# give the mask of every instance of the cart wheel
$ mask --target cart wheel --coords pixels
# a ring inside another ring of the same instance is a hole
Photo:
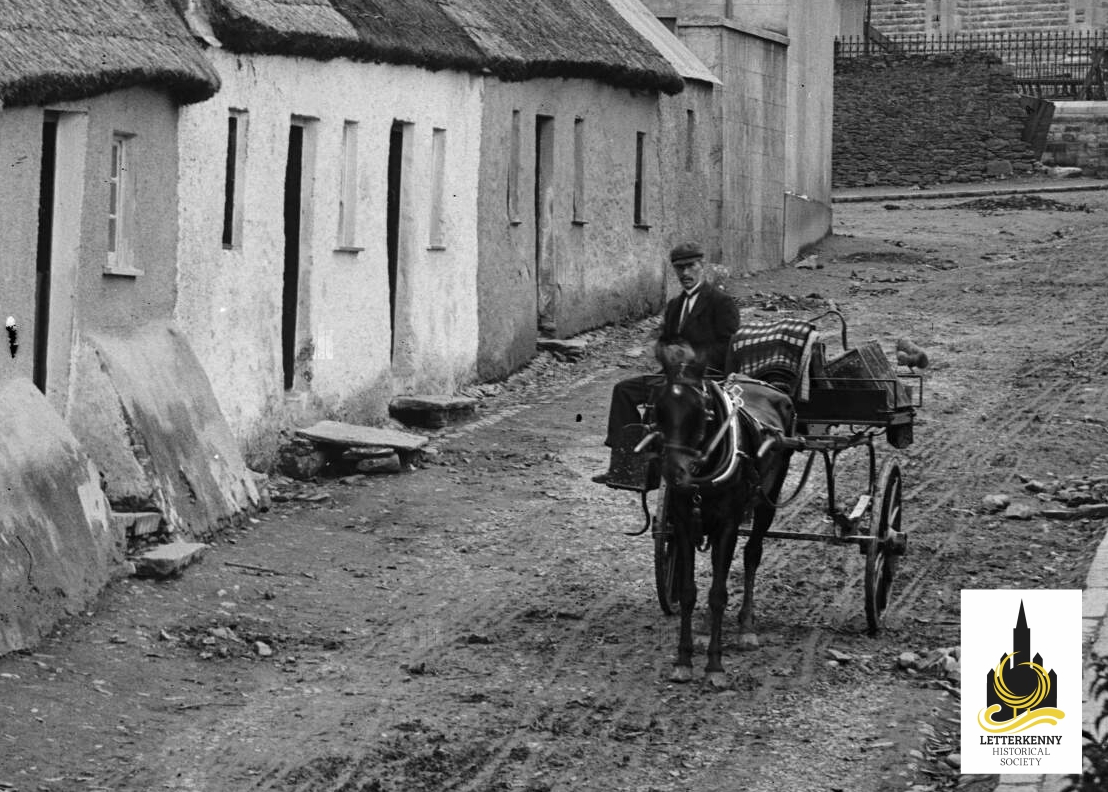
[[[668,520],[668,487],[663,479],[657,492],[657,509],[652,520],[652,534],[654,542],[654,564],[656,587],[659,603],[663,612],[668,615],[676,614],[678,607],[676,572],[676,548],[673,532]]]
[[[870,516],[870,536],[874,538],[868,545],[866,557],[865,582],[865,608],[870,635],[877,633],[881,616],[887,605],[895,569],[896,557],[903,553],[905,537],[901,532],[901,500],[902,480],[899,466],[895,459],[887,459],[883,466],[875,488],[875,500]]]

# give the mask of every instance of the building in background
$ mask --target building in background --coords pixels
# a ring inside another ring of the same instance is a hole
[[[834,32],[838,30],[840,9],[834,0],[762,2],[683,0],[649,0],[646,5],[721,81],[714,125],[720,129],[721,141],[713,184],[718,184],[719,247],[708,254],[719,263],[722,278],[780,266],[831,231],[830,168]]]

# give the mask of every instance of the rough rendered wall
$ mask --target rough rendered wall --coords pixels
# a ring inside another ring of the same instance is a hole
[[[0,383],[0,442],[0,655],[32,646],[64,616],[75,614],[92,599],[120,568],[123,537],[112,532],[108,506],[99,486],[98,472],[67,428],[30,380],[20,378]]]
[[[832,0],[804,0],[802,7],[795,5],[790,20],[790,42],[787,54],[788,70],[788,110],[786,154],[785,226],[782,258],[785,262],[794,259],[804,247],[817,242],[831,231],[831,175],[834,75],[834,51],[832,34],[837,20],[837,4]]]
[[[21,110],[0,110],[0,191],[0,244],[0,324],[10,315],[17,321],[19,349],[14,358],[9,353],[6,334],[0,334],[0,383],[18,377],[31,378],[33,359],[35,280],[35,252],[37,248],[39,177],[39,162],[41,158],[42,114]]]
[[[1030,146],[1020,139],[1026,115],[1020,104],[1011,73],[991,55],[971,52],[952,55],[842,59],[835,64],[833,179],[835,187],[873,185],[907,185],[957,181],[973,181],[1031,171],[1036,160]]]
[[[81,257],[77,286],[77,321],[79,330],[133,327],[153,319],[171,318],[176,294],[177,195],[177,108],[167,95],[146,89],[134,88],[102,96],[88,102],[89,113],[84,200],[81,222]],[[130,134],[130,166],[135,175],[134,266],[143,273],[132,276],[109,275],[103,270],[107,259],[107,222],[112,135],[116,132]]]
[[[733,275],[758,271],[779,266],[783,258],[784,211],[783,198],[786,187],[786,142],[788,87],[787,76],[787,47],[772,41],[725,29],[721,40],[724,88],[722,128],[724,136],[724,251],[721,264]]]
[[[178,320],[196,350],[236,436],[243,440],[324,413],[353,421],[386,416],[388,400],[395,392],[447,392],[476,375],[476,219],[474,210],[480,131],[480,79],[459,73],[375,64],[268,57],[238,57],[215,51],[211,54],[224,86],[213,99],[183,109],[181,128],[181,228]],[[301,357],[295,392],[286,394],[282,381],[281,332],[284,244],[283,196],[290,121],[294,115],[304,119],[314,144],[314,176],[306,209],[308,261],[302,264],[297,349]],[[411,124],[406,156],[395,358],[391,354],[386,218],[389,135],[394,118]],[[231,108],[246,112],[246,155],[242,246],[226,250],[221,243],[227,119]],[[357,250],[337,250],[343,122],[358,123]],[[429,241],[432,129],[445,129],[444,248],[432,249]]]
[[[553,118],[551,189],[539,205],[551,218],[548,242],[552,253],[553,313],[556,336],[565,337],[627,316],[640,316],[658,309],[662,301],[665,240],[660,226],[657,97],[580,80],[534,80],[513,84],[489,80],[485,89],[480,186],[478,195],[481,248],[478,278],[480,342],[478,374],[485,379],[505,375],[534,355],[538,326],[536,255],[536,115]],[[646,132],[644,228],[633,224],[636,133]],[[518,202],[512,215],[507,201],[512,142],[512,113],[520,111]],[[582,119],[584,200],[574,216],[575,119]]]
[[[683,92],[671,97],[661,97],[658,110],[661,130],[660,165],[667,173],[663,183],[670,185],[661,191],[661,228],[665,236],[663,248],[667,250],[684,240],[699,240],[710,262],[720,262],[722,245],[721,237],[722,209],[719,165],[722,155],[722,136],[719,128],[718,87],[708,83],[688,81]],[[667,296],[675,294],[680,288],[670,268],[666,266]],[[690,141],[689,112],[693,120]]]

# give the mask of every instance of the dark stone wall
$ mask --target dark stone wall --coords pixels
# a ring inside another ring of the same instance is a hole
[[[835,70],[833,149],[833,187],[877,185],[926,185],[935,183],[979,181],[1033,171],[1036,161],[1032,148],[1021,140],[1026,114],[1021,105],[1011,71],[990,53],[963,52],[930,56],[885,55],[837,60]]]

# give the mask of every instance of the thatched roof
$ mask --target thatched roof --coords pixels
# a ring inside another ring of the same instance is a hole
[[[449,68],[468,70],[480,68],[483,56],[461,29],[444,15],[438,0],[209,0],[211,28],[224,48],[234,52],[296,56],[322,60],[342,56],[357,60],[419,65],[434,69]]]
[[[0,104],[7,106],[32,105],[79,99],[136,85],[156,85],[170,91],[180,102],[195,102],[211,96],[219,88],[219,79],[174,9],[164,0],[0,0]]]
[[[211,28],[224,47],[233,52],[299,56],[322,60],[342,56],[356,60],[415,65],[434,70],[446,68],[491,74],[510,81],[542,77],[575,77],[593,79],[625,87],[680,92],[684,82],[668,61],[604,0],[206,0]]]

